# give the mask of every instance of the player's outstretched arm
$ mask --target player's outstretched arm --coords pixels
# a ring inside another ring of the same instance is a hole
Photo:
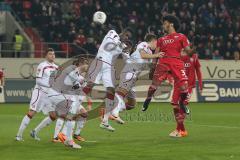
[[[184,52],[189,56],[192,56],[195,52],[196,54],[196,48],[192,46],[188,46],[184,48]]]
[[[143,50],[141,50],[140,53],[142,59],[149,59],[160,58],[164,56],[164,52],[160,52],[153,54],[149,54],[147,53]]]

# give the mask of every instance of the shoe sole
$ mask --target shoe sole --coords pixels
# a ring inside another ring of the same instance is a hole
[[[107,127],[101,127],[100,125],[100,128],[106,130],[110,132],[114,132],[116,130],[112,130],[105,128]]]

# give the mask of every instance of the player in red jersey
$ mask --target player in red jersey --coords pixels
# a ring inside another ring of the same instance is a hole
[[[176,88],[180,91],[179,105],[173,107],[175,117],[181,113],[189,113],[185,103],[187,98],[188,92],[188,80],[187,76],[185,72],[183,61],[181,59],[181,53],[183,49],[188,55],[192,54],[194,50],[190,46],[189,41],[185,35],[175,32],[179,29],[180,25],[179,21],[177,17],[170,15],[166,15],[168,16],[163,17],[163,29],[168,34],[158,39],[157,48],[158,46],[157,52],[161,51],[165,53],[164,57],[159,59],[156,65],[155,70],[153,76],[152,84],[149,88],[148,92],[148,96],[143,105],[142,111],[145,111],[148,107],[153,95],[160,84],[170,76],[168,76],[170,73],[174,80],[174,82],[178,88]]]
[[[0,93],[2,93],[2,87],[4,86],[5,82],[4,74],[3,69],[0,69]]]
[[[202,79],[201,66],[197,54],[193,54],[192,56],[189,56],[185,54],[184,53],[181,57],[182,62],[183,61],[185,69],[186,74],[188,78],[188,97],[184,103],[187,104],[188,104],[189,101],[192,93],[193,88],[195,88],[196,82],[196,75],[197,75],[199,90],[201,93],[202,89]],[[180,109],[180,113],[178,113],[175,117],[177,124],[176,130],[170,133],[170,136],[175,137],[180,137],[187,136],[187,131],[185,130],[184,121],[186,115]],[[178,108],[179,104],[180,94],[180,90],[178,89],[178,85],[174,83],[174,90],[171,104],[172,104],[174,108]]]

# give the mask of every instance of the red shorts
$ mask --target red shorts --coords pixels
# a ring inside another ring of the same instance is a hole
[[[157,65],[154,73],[153,80],[154,81],[158,84],[161,84],[161,82],[167,79],[169,79],[169,75],[170,73],[176,83],[180,83],[184,82],[186,85],[188,79],[186,75],[184,67],[184,63],[180,60],[172,58],[166,58],[164,59],[159,61]]]

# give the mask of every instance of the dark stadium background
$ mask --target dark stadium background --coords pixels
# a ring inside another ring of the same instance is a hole
[[[12,9],[24,24],[28,30],[34,29],[35,34],[28,32],[37,37],[39,43],[44,42],[56,42],[60,44],[48,45],[60,51],[57,57],[65,57],[67,51],[70,57],[75,55],[80,51],[76,48],[81,47],[85,49],[91,54],[95,55],[100,44],[102,38],[106,32],[104,28],[111,28],[113,27],[119,31],[126,26],[130,27],[135,31],[133,40],[136,42],[142,41],[146,32],[153,32],[158,35],[162,35],[161,28],[161,18],[168,13],[177,15],[181,21],[181,32],[187,35],[190,41],[197,47],[197,51],[201,59],[239,59],[240,45],[240,1],[236,0],[147,0],[60,0],[2,0],[12,7]],[[100,26],[92,23],[92,15],[96,10],[101,10],[107,13],[108,18],[105,27]],[[36,58],[40,55],[35,54]],[[1,40],[4,41],[4,36]],[[10,56],[9,54],[4,56]]]

